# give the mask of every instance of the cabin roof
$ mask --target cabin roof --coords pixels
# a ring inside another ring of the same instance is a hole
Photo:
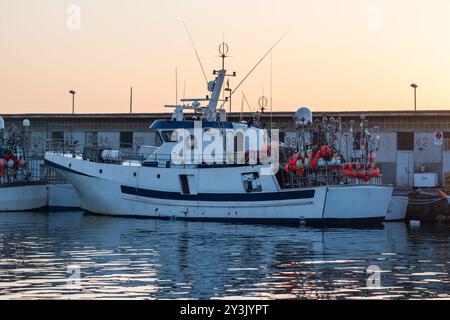
[[[149,128],[156,129],[189,129],[194,128],[194,122],[196,121],[190,120],[177,121],[163,120],[155,120]],[[229,128],[229,129],[233,128],[233,122],[214,122],[202,121],[202,128]]]

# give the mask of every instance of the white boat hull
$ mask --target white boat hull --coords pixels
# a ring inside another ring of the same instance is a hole
[[[177,172],[178,169],[172,168],[136,167],[91,162],[52,154],[46,154],[46,164],[56,168],[74,187],[83,209],[95,213],[108,215],[213,221],[252,222],[262,222],[288,224],[381,223],[384,219],[392,191],[392,187],[368,186],[322,187],[253,193],[222,192],[214,183],[203,189],[199,187],[194,194],[187,196],[177,191],[167,190],[167,185],[177,184],[170,175],[177,177],[180,172],[186,173],[188,169]],[[191,171],[198,175],[198,183],[211,183],[202,179],[202,174],[217,183],[223,179],[223,187],[227,186],[225,179],[232,177],[235,170],[240,177],[242,173],[255,168],[236,167],[231,169],[196,169]],[[353,194],[357,194],[364,199],[355,208]],[[160,181],[153,181],[158,174],[167,178]],[[212,170],[200,174],[198,170]],[[233,170],[222,176],[224,170]]]
[[[393,189],[390,187],[367,185],[349,185],[345,186],[328,187],[328,191],[325,206],[324,217],[330,219],[357,219],[362,215],[369,217],[385,216],[392,194]]]
[[[72,185],[68,184],[49,184],[48,187],[48,206],[50,210],[75,210],[80,208],[80,203]]]
[[[47,185],[26,185],[8,186],[4,186],[0,187],[0,211],[19,211],[39,209],[47,206]]]

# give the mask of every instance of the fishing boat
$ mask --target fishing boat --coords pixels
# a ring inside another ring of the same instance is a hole
[[[0,116],[0,211],[20,211],[44,208],[47,204],[47,186],[45,182],[41,181],[37,177],[32,175],[32,164],[26,160],[26,151],[24,147],[24,142],[27,130],[30,124],[29,120],[24,119],[22,128],[17,127],[13,124],[6,128],[3,118]]]
[[[277,137],[277,130],[263,130],[258,120],[247,122],[228,122],[224,105],[232,99],[222,98],[225,79],[236,74],[227,72],[224,63],[226,54],[221,50],[222,68],[213,72],[214,80],[208,82],[208,94],[205,98],[181,99],[182,104],[166,105],[175,109],[170,120],[157,120],[151,124],[150,129],[156,136],[155,145],[144,147],[139,155],[130,157],[120,151],[107,148],[85,148],[83,154],[48,151],[45,156],[45,163],[55,169],[74,187],[83,209],[95,213],[108,215],[208,221],[242,222],[304,225],[379,224],[384,220],[392,193],[392,187],[372,182],[380,177],[379,169],[370,166],[369,157],[364,158],[366,162],[344,161],[333,142],[326,141],[326,130],[321,131],[319,123],[313,122],[311,112],[305,108],[299,110],[297,122],[302,124],[298,135],[304,138],[302,145],[296,150],[285,149]],[[352,176],[352,162],[356,168],[368,167],[362,176]],[[369,139],[365,139],[365,147],[369,145]]]

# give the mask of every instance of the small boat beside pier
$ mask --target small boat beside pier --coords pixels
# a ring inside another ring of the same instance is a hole
[[[24,147],[27,136],[27,129],[30,124],[28,120],[24,119],[22,129],[12,125],[5,129],[4,119],[0,117],[0,211],[19,211],[39,209],[47,206],[47,182],[39,179],[39,174],[32,174],[39,171],[39,167],[34,167],[39,164],[28,162],[26,158],[26,150]]]

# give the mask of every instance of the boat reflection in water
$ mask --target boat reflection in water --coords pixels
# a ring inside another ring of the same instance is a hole
[[[197,222],[129,219],[89,215],[78,212],[60,213],[1,213],[0,219],[0,296],[5,299],[16,298],[143,298],[154,299],[251,297],[275,299],[282,298],[306,299],[319,298],[333,299],[354,298],[450,298],[448,231],[412,229],[401,223],[388,223],[381,229],[313,228],[301,228]],[[368,266],[377,266],[381,271],[379,288],[367,289]],[[80,266],[80,279],[74,287],[70,277],[76,266]]]

